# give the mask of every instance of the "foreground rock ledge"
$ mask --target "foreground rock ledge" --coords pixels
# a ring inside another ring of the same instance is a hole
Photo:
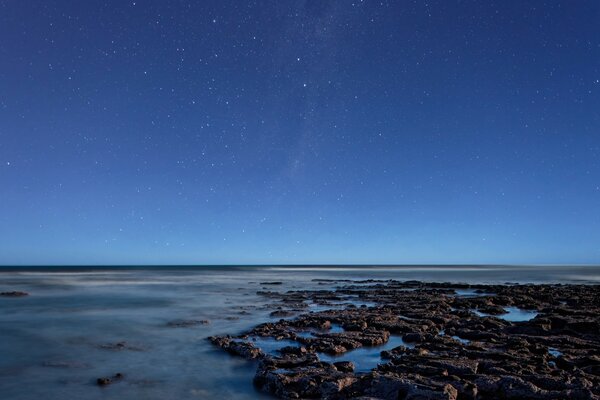
[[[258,292],[272,300],[280,315],[295,314],[295,318],[263,323],[240,336],[210,336],[211,342],[231,354],[258,362],[254,383],[260,389],[280,398],[375,399],[600,399],[600,285],[467,285],[369,280],[348,283],[333,290],[274,292]],[[406,345],[383,351],[381,363],[369,372],[356,372],[350,352],[346,361],[342,355],[339,362],[329,363],[321,360],[318,354],[343,354],[354,349],[385,344],[392,335],[400,335]],[[538,314],[530,320],[515,322],[503,318],[509,308],[534,311]],[[261,349],[260,342],[281,343],[276,351]],[[310,304],[319,306],[320,312],[308,312]]]

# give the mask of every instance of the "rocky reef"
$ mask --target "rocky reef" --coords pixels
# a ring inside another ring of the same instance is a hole
[[[331,290],[277,292],[267,291],[258,293],[270,299],[275,310],[271,315],[290,317],[263,323],[242,334],[209,337],[212,343],[233,355],[257,361],[254,383],[257,388],[280,398],[375,399],[600,399],[600,285],[469,285],[368,280],[352,282],[345,281],[319,282],[333,286]],[[372,366],[363,358],[374,354],[376,361]]]

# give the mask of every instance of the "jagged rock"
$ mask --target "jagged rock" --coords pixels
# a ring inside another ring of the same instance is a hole
[[[208,338],[213,344],[225,350],[231,354],[240,356],[247,359],[256,359],[263,358],[265,355],[260,348],[256,347],[250,342],[235,340],[230,337],[223,337],[213,336]]]
[[[336,368],[338,371],[347,372],[353,372],[355,368],[355,366],[353,362],[349,361],[341,361],[339,362],[332,363]]]
[[[233,354],[259,361],[254,383],[261,389],[281,398],[378,399],[459,399],[463,400],[514,399],[600,399],[600,287],[591,285],[455,285],[448,283],[430,283],[366,280],[339,287],[334,291],[290,291],[285,293],[263,292],[264,296],[274,301],[281,311],[302,310],[312,303],[331,305],[336,300],[336,307],[324,311],[299,314],[296,318],[261,324],[240,336],[211,338],[216,345]],[[359,348],[367,348],[387,344],[391,335],[400,335],[406,344],[381,351],[381,363],[369,373],[355,373],[351,352],[342,361],[331,364],[318,360],[322,353],[338,355]],[[266,337],[296,341],[299,346],[282,345],[277,358],[266,355],[252,343],[244,341],[249,337]],[[514,322],[505,319],[506,306],[539,311],[538,316],[530,321]],[[468,288],[476,290],[473,295],[462,297],[454,293],[453,288]],[[368,307],[351,306],[343,301],[357,300],[376,305]],[[560,350],[561,354],[549,353],[551,348]],[[479,315],[473,311],[477,310],[494,316]]]

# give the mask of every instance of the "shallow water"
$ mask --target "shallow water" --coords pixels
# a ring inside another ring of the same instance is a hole
[[[364,346],[339,355],[331,355],[323,353],[318,353],[320,360],[329,362],[331,363],[341,361],[352,361],[355,366],[355,372],[367,372],[377,367],[378,364],[382,363],[381,352],[385,350],[390,350],[399,346],[414,347],[414,345],[404,342],[401,336],[397,335],[390,335],[388,342],[379,346]]]
[[[515,282],[515,276],[522,282],[598,282],[599,268],[581,267],[566,268],[516,267],[413,267],[341,268],[221,267],[217,268],[128,268],[94,269],[68,268],[47,270],[0,270],[0,291],[24,290],[32,295],[21,298],[0,298],[0,386],[2,398],[29,399],[162,399],[166,398],[199,399],[221,398],[244,399],[264,398],[251,386],[256,364],[236,358],[212,347],[205,337],[215,334],[237,334],[259,323],[277,319],[268,316],[273,309],[267,306],[269,300],[255,293],[265,287],[259,282],[282,281],[283,285],[269,286],[268,290],[329,289],[335,284],[312,279],[387,279],[485,283]],[[377,364],[381,350],[396,347],[398,337],[392,336],[392,340],[382,347],[361,349],[367,362],[360,362],[359,370],[369,369]],[[95,385],[95,378],[114,375],[117,371],[126,375],[123,381],[104,388]],[[210,324],[183,328],[167,327],[171,320],[210,320]],[[127,342],[122,350],[108,350],[101,346]],[[285,345],[280,342],[273,345],[279,348]]]
[[[507,313],[493,316],[498,318],[513,322],[519,322],[528,321],[534,318],[538,315],[538,311],[521,309],[516,307],[507,307],[503,308],[508,312]],[[477,315],[482,316],[490,316],[490,314],[484,313],[477,310],[473,310]]]
[[[469,344],[470,342],[470,340],[464,339],[458,336],[452,336],[450,337],[464,344]]]
[[[504,319],[508,321],[515,322],[528,321],[534,318],[538,315],[538,311],[520,309],[516,307],[506,307],[505,310],[509,312],[500,316],[500,318]]]
[[[353,306],[357,308],[364,307],[372,307],[376,305],[376,303],[352,299],[346,300],[327,301],[327,304],[320,304],[310,301],[308,311],[317,312],[335,309],[343,309],[349,306]]]
[[[257,347],[261,348],[264,353],[274,356],[280,356],[279,350],[284,347],[289,346],[297,347],[300,345],[297,341],[287,339],[279,340],[269,337],[251,337],[249,340]]]
[[[549,348],[548,350],[549,354],[550,354],[555,357],[559,357],[562,356],[562,352],[554,348]]]
[[[316,334],[323,333],[339,333],[344,331],[344,329],[338,324],[331,324],[331,327],[328,329],[312,329],[297,331],[296,334],[298,337],[309,338],[314,338]]]
[[[491,296],[495,295],[492,293],[478,292],[478,290],[476,289],[455,289],[456,296],[461,297],[476,297]]]

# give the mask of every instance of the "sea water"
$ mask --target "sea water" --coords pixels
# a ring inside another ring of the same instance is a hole
[[[0,270],[0,291],[27,291],[31,296],[16,298],[0,297],[0,391],[2,398],[21,399],[164,399],[168,398],[197,399],[223,398],[240,399],[268,398],[251,386],[256,364],[227,354],[213,347],[205,338],[210,335],[240,333],[261,322],[277,320],[268,316],[272,309],[269,299],[256,293],[262,290],[280,291],[333,288],[336,284],[321,279],[386,279],[481,283],[599,283],[600,269],[596,267],[447,267],[443,266],[407,267],[247,267],[49,268],[24,269],[6,268]],[[96,378],[123,373],[124,379],[107,387],[96,386]],[[367,355],[360,368],[375,366],[380,349],[364,349]],[[179,328],[166,325],[177,320],[209,320],[211,323]],[[282,285],[261,285],[273,281],[281,281]],[[114,344],[123,342],[122,348],[110,349]]]

